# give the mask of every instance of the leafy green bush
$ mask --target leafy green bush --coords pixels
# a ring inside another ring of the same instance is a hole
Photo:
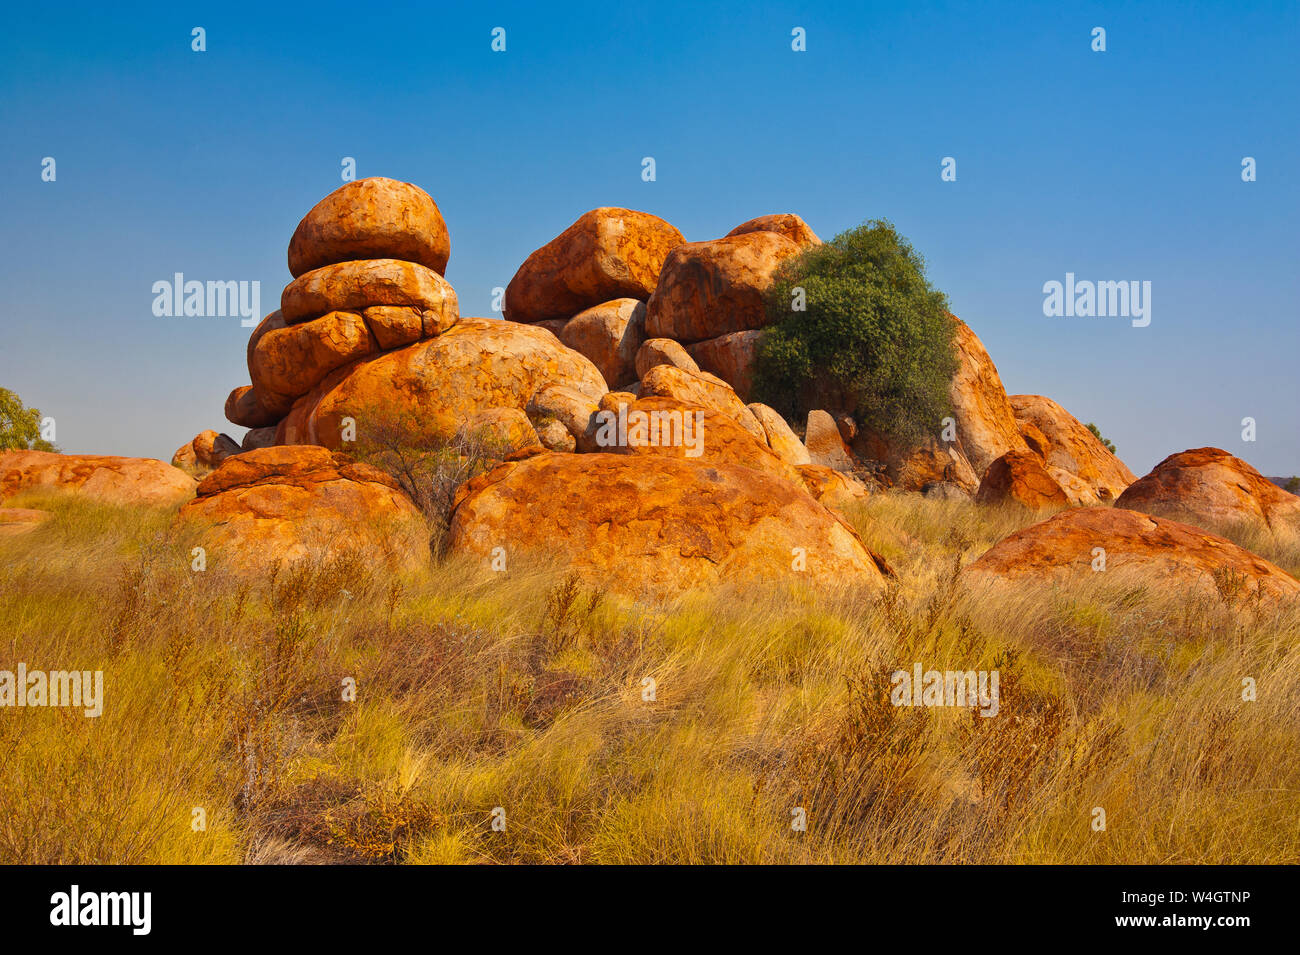
[[[1089,431],[1093,434],[1110,453],[1115,454],[1117,453],[1116,447],[1113,442],[1103,436],[1096,424],[1090,422],[1086,426]]]
[[[42,415],[38,409],[25,407],[17,394],[8,389],[0,387],[0,451],[23,450],[56,451],[55,445],[41,436]]]
[[[957,366],[953,342],[954,328],[945,295],[931,286],[924,275],[924,260],[887,220],[872,220],[782,264],[767,294],[767,306],[772,322],[758,349],[755,361],[755,398],[779,410],[788,420],[799,421],[813,408],[851,414],[865,428],[907,440],[937,433],[950,408],[948,391]],[[803,289],[803,310],[799,310],[799,289]]]

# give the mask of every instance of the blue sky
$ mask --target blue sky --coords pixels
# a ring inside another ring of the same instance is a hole
[[[261,281],[263,312],[272,310],[288,277],[284,250],[301,215],[339,184],[342,157],[356,157],[358,176],[383,175],[418,183],[437,200],[452,234],[448,277],[466,314],[483,314],[526,256],[595,205],[621,205],[663,215],[694,241],[716,237],[757,214],[796,211],[825,239],[868,218],[889,217],[927,259],[930,277],[987,345],[1010,393],[1045,393],[1113,439],[1136,474],[1185,447],[1220,445],[1272,475],[1300,472],[1297,390],[1300,187],[1297,183],[1300,5],[1289,3],[564,4],[551,11],[512,5],[190,4],[185,6],[25,5],[9,11],[0,44],[0,382],[56,419],[63,450],[164,457],[205,427],[242,435],[221,413],[227,391],[247,381],[244,329],[237,318],[155,318],[152,283],[172,278]],[[1082,279],[1151,281],[1151,325],[1138,329],[1122,318],[1045,318],[1042,286],[1070,272]],[[957,159],[957,182],[940,181],[942,157]],[[207,30],[207,52],[191,52],[192,27]],[[1258,181],[1241,181],[1243,156],[1257,159]],[[641,157],[656,158],[657,181],[641,181]],[[1107,52],[1091,51],[1093,27],[1107,29]],[[1257,441],[1242,442],[1241,419],[1257,419]],[[793,27],[806,29],[807,52],[791,51]],[[506,53],[490,50],[495,26],[506,28]],[[57,181],[41,181],[41,160],[56,159]]]

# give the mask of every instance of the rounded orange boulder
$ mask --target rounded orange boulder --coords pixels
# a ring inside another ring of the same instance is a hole
[[[367,259],[327,265],[304,274],[288,285],[282,293],[280,310],[284,322],[290,325],[319,317],[336,310],[360,312],[373,306],[410,306],[433,312],[444,320],[453,319],[459,313],[455,292],[442,276],[423,265],[394,259]]]
[[[1277,539],[1289,542],[1300,540],[1300,497],[1280,488],[1243,460],[1221,449],[1208,447],[1189,450],[1166,457],[1147,475],[1133,483],[1119,497],[1115,506],[1164,515],[1214,529],[1252,528],[1267,531]]]
[[[849,525],[793,482],[749,468],[720,463],[703,466],[670,457],[542,452],[498,467],[464,485],[458,493],[451,528],[452,550],[488,557],[502,547],[508,561],[512,554],[533,554],[560,560],[569,570],[597,584],[628,595],[664,599],[698,587],[721,583],[785,582],[829,589],[850,585],[878,588],[883,582],[882,565]]]
[[[230,458],[199,484],[196,497],[181,509],[179,519],[202,527],[201,541],[211,565],[226,568],[240,575],[263,574],[276,563],[291,564],[304,559],[324,560],[346,552],[392,568],[413,568],[428,561],[428,535],[419,511],[388,474],[319,447],[286,446],[257,449]]]
[[[636,357],[644,339],[645,303],[637,299],[621,298],[589,308],[575,315],[564,327],[559,336],[565,345],[589,358],[596,366],[609,386],[613,388],[636,380]]]
[[[398,259],[417,263],[441,275],[445,272],[450,250],[448,231],[437,205],[427,193],[412,184],[382,177],[372,177],[347,183],[325,197],[301,220],[289,244],[288,255],[289,269],[294,278],[326,265],[361,259]]]
[[[1048,472],[1036,454],[1029,450],[1009,452],[991,462],[980,482],[975,497],[976,502],[983,504],[1016,504],[1031,510],[1048,510],[1067,506],[1069,501],[1064,491]]]
[[[801,217],[795,214],[785,213],[766,215],[754,218],[732,229],[727,235],[732,236],[761,231],[767,231],[779,234],[791,240],[802,248],[807,248],[822,244],[819,238]]]
[[[758,231],[705,242],[684,243],[668,253],[657,286],[647,305],[647,336],[654,338],[669,338],[688,344],[734,332],[761,328],[770,323],[763,298],[780,263],[800,253],[800,247],[784,236],[771,231]]]
[[[0,453],[0,502],[23,491],[42,490],[73,493],[108,503],[128,505],[175,506],[194,493],[195,480],[183,471],[155,459],[113,456],[65,454],[43,451],[17,450]]]
[[[587,308],[620,298],[648,299],[655,288],[666,257],[672,249],[685,241],[681,233],[665,220],[643,212],[614,207],[602,207],[587,212],[562,233],[527,257],[506,288],[503,317],[516,322],[532,323],[554,319],[568,319]]]
[[[1041,458],[1047,470],[1071,499],[1071,503],[1089,505],[1114,502],[1136,478],[1123,462],[1105,447],[1090,430],[1055,401],[1040,395],[1013,395],[1008,398],[1018,427],[1027,445]]]
[[[1219,536],[1186,524],[1117,507],[1093,507],[1068,510],[1007,536],[961,572],[970,584],[1019,590],[1026,585],[1065,586],[1116,581],[1128,586],[1151,584],[1167,589],[1185,588],[1212,595],[1237,582],[1268,597],[1300,600],[1300,582],[1273,564]]]
[[[476,413],[493,408],[514,408],[527,412],[534,395],[551,385],[563,385],[590,399],[592,407],[608,389],[598,370],[585,356],[565,347],[545,329],[495,319],[465,318],[443,334],[400,349],[369,357],[331,372],[314,389],[298,401],[282,425],[277,439],[280,444],[319,444],[338,449],[346,444],[346,418],[355,424],[357,442],[364,444],[378,434],[420,445],[452,438]]]

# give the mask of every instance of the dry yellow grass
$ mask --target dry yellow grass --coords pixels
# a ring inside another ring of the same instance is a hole
[[[1027,519],[1014,513],[886,493],[852,515],[866,538],[893,562],[900,578],[884,595],[848,592],[825,597],[779,588],[694,595],[660,609],[631,606],[540,566],[499,576],[456,560],[395,580],[346,557],[245,586],[214,572],[195,573],[168,514],[46,500],[56,517],[23,538],[0,539],[0,668],[103,669],[106,701],[99,719],[59,709],[0,709],[0,863],[478,862],[615,863],[901,862],[1278,863],[1300,860],[1300,615],[1148,588],[1041,595],[995,606],[962,593],[955,571]],[[888,673],[920,662],[933,669],[999,669],[1002,710],[990,720],[952,709],[898,709],[887,702]],[[1257,680],[1258,701],[1241,701],[1242,678]],[[1106,810],[1106,831],[1092,829],[1094,807]],[[791,828],[795,808],[806,811],[807,831]],[[194,807],[206,811],[206,829],[192,830]],[[346,679],[356,680],[356,701],[343,700]]]

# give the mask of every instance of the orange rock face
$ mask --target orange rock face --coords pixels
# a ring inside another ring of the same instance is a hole
[[[768,446],[780,458],[790,464],[797,466],[811,464],[811,457],[807,449],[780,414],[768,406],[760,403],[752,403],[746,406],[762,427],[766,436]]]
[[[768,214],[749,220],[730,231],[727,237],[762,231],[775,232],[794,242],[803,249],[822,244],[820,240],[810,227],[797,214]]]
[[[641,381],[639,393],[642,397],[669,397],[685,403],[714,409],[730,417],[761,442],[766,442],[766,434],[762,426],[726,382],[706,372],[693,372],[667,365],[659,365],[649,370]]]
[[[332,311],[316,319],[268,331],[259,338],[249,368],[255,394],[265,411],[278,419],[288,413],[296,400],[311,390],[330,372],[378,350],[378,344],[361,315],[354,312]]]
[[[1293,541],[1300,537],[1300,497],[1289,493],[1271,482],[1245,461],[1217,448],[1198,448],[1172,455],[1161,462],[1150,473],[1129,486],[1118,498],[1115,506],[1182,519],[1201,526],[1224,528],[1240,525],[1268,528],[1279,540]]]
[[[611,206],[590,210],[549,243],[532,253],[523,263],[505,290],[504,317],[511,321],[529,323],[571,317],[588,308],[619,298],[647,299],[654,290],[668,251],[685,241],[680,232],[664,220],[646,213]]]
[[[197,479],[206,476],[230,455],[240,453],[241,447],[228,435],[220,434],[213,430],[206,430],[178,449],[173,456],[171,463],[173,467],[179,468]]]
[[[387,474],[366,465],[353,463],[322,448],[289,446],[258,449],[229,459],[199,484],[197,497],[181,508],[180,519],[205,527],[201,540],[210,566],[225,568],[239,574],[263,574],[276,563],[290,564],[307,558],[321,559],[347,551],[393,568],[413,568],[428,560],[428,536],[418,510]]]
[[[0,508],[0,539],[7,537],[16,537],[33,531],[52,516],[50,512],[36,509],[18,508]]]
[[[379,350],[389,350],[411,344],[423,337],[433,337],[424,335],[424,322],[422,309],[410,306],[371,306],[363,311],[361,317],[375,340]],[[446,329],[439,329],[438,333]]]
[[[657,338],[670,338],[686,344],[745,330],[758,329],[770,323],[762,298],[781,262],[800,253],[800,247],[786,237],[770,231],[758,231],[705,242],[685,243],[672,250],[664,263],[657,286],[647,306],[647,336]]]
[[[288,252],[289,271],[295,277],[329,264],[366,259],[398,259],[420,264],[442,276],[445,271],[450,249],[448,230],[437,206],[429,195],[414,185],[382,177],[372,177],[347,183],[324,198],[302,219],[292,237]]]
[[[278,422],[279,418],[265,407],[253,387],[249,385],[235,388],[228,397],[225,404],[225,415],[228,421],[239,426],[255,429],[271,426]]]
[[[1009,398],[1018,427],[1027,445],[1040,456],[1048,472],[1061,486],[1073,504],[1089,505],[1114,502],[1135,479],[1131,471],[1082,424],[1057,403],[1046,397],[1034,395],[1016,395]]]
[[[544,329],[498,320],[467,317],[443,334],[391,352],[370,357],[329,373],[316,388],[299,400],[281,426],[277,444],[319,444],[333,448],[343,447],[346,417],[355,421],[358,442],[367,441],[367,428],[398,428],[414,444],[451,438],[474,414],[492,408],[512,408],[527,411],[534,395],[552,384],[562,384],[589,398],[594,406],[607,389],[599,372],[588,359],[566,347]]]
[[[830,588],[851,584],[877,588],[883,579],[879,564],[851,527],[795,484],[752,469],[727,465],[703,466],[663,456],[603,454],[571,455],[546,452],[504,464],[467,484],[459,492],[450,532],[453,550],[487,557],[499,546],[507,555],[532,553],[556,558],[587,579],[627,595],[666,598],[697,587],[724,582],[786,582]]]
[[[1066,506],[1069,502],[1065,492],[1046,470],[1038,456],[1029,450],[1008,452],[990,464],[980,482],[975,498],[978,503],[987,504],[1015,503],[1031,510],[1057,509]]]
[[[700,368],[715,375],[728,383],[743,400],[749,400],[753,386],[753,367],[759,342],[763,333],[755,329],[731,333],[693,344],[687,350]]]
[[[814,410],[809,412],[806,425],[804,443],[810,456],[811,463],[841,471],[850,471],[853,466],[853,460],[844,442],[839,429],[831,415],[823,410]]]
[[[906,490],[919,490],[934,482],[953,484],[969,492],[976,491],[981,476],[991,462],[1009,451],[1028,451],[996,368],[982,344],[969,327],[954,316],[954,340],[958,366],[948,392],[955,426],[951,441],[943,440],[943,422],[935,422],[933,434],[919,442],[903,442],[891,436],[864,428],[855,439],[854,448],[860,458],[878,461],[885,465],[886,476],[896,486]]]
[[[797,483],[801,480],[795,468],[728,415],[717,410],[665,397],[642,397],[629,402],[612,401],[606,396],[592,436],[596,451],[668,457],[704,465],[728,465],[750,468]]]
[[[600,450],[594,441],[598,423],[596,416],[608,394],[596,399],[592,397],[589,390],[579,390],[563,384],[553,384],[541,388],[530,400],[527,406],[527,414],[541,437],[542,430],[552,423],[560,425],[570,437],[573,448],[581,452]],[[553,449],[560,449],[553,440],[549,443],[544,441],[544,445]]]
[[[832,509],[841,510],[864,501],[871,495],[865,485],[848,474],[820,465],[806,464],[798,468],[802,480],[809,493],[821,503]]]
[[[589,308],[575,315],[564,327],[559,337],[565,345],[589,358],[601,373],[608,386],[612,388],[635,381],[637,377],[635,363],[637,354],[644,340],[645,303],[637,299],[621,298]]]
[[[970,495],[976,492],[980,481],[969,462],[955,443],[944,442],[929,436],[919,444],[909,444],[865,429],[854,440],[852,447],[857,458],[883,463],[886,481],[903,490],[920,491],[935,485],[950,485]]]
[[[525,412],[515,408],[490,408],[472,415],[462,427],[462,433],[473,440],[481,443],[489,453],[503,456],[528,447],[538,445],[539,439]]]
[[[638,350],[635,361],[636,376],[641,379],[653,368],[659,365],[668,365],[692,372],[697,372],[701,369],[680,344],[670,339],[657,338],[646,340]]]
[[[957,424],[958,444],[977,476],[982,474],[991,462],[1009,451],[1028,450],[1017,426],[1015,415],[995,366],[980,340],[966,324],[953,316],[956,324],[955,342],[959,359],[957,371],[949,391]]]
[[[368,259],[327,265],[304,274],[288,285],[282,293],[280,310],[284,323],[291,325],[319,317],[334,311],[360,312],[373,306],[409,306],[434,313],[428,323],[441,326],[452,324],[458,314],[457,298],[450,285],[436,272],[420,264],[392,259]]]
[[[23,450],[0,453],[0,502],[22,491],[41,490],[70,492],[107,503],[175,507],[194,493],[195,480],[181,470],[154,459],[112,456],[78,455]]]
[[[1068,510],[1006,537],[963,571],[963,577],[974,586],[1010,586],[1018,588],[1031,584],[1077,585],[1109,579],[1133,580],[1130,575],[1164,589],[1186,588],[1214,594],[1231,577],[1244,582],[1250,590],[1257,588],[1266,596],[1291,600],[1300,599],[1300,583],[1276,566],[1225,539],[1189,525],[1121,508],[1094,507]],[[1093,570],[1099,557],[1096,548],[1104,550],[1105,570]]]

